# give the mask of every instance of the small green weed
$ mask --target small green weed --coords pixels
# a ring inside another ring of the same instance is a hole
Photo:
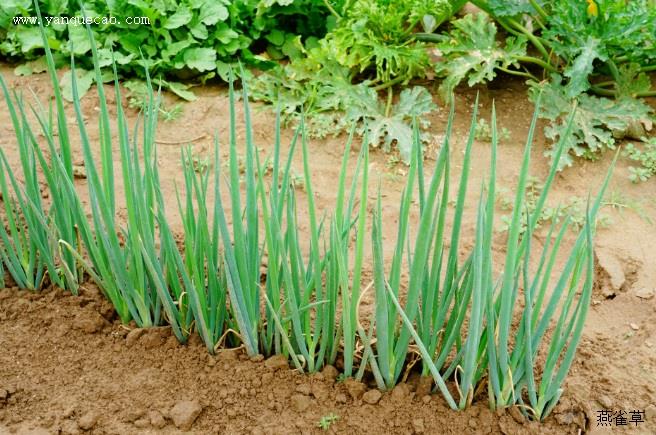
[[[630,172],[629,177],[633,183],[644,182],[656,174],[656,138],[651,138],[651,140],[643,138],[644,145],[641,149],[632,144],[628,144],[624,151],[624,155],[634,162],[638,163],[640,166],[630,166],[629,169]]]
[[[333,412],[329,414],[321,417],[321,418],[317,424],[317,426],[324,430],[325,431],[329,429],[331,425],[339,419],[339,416],[335,415]]]
[[[487,142],[492,142],[492,132],[491,128],[489,124],[484,118],[480,118],[476,124],[475,135],[476,139],[480,141]],[[499,131],[499,141],[508,141],[510,138],[510,133],[508,129],[503,126]]]

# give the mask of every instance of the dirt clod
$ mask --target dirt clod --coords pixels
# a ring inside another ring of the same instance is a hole
[[[176,403],[170,411],[169,414],[176,427],[183,430],[189,430],[202,411],[202,406],[196,401],[183,400]]]
[[[83,332],[88,334],[92,334],[100,331],[105,326],[107,322],[100,314],[95,311],[89,310],[85,310],[77,316],[75,323],[75,327]]]
[[[310,385],[306,383],[302,383],[296,387],[296,392],[308,396],[311,394],[312,390]]]
[[[127,334],[126,339],[126,346],[128,347],[132,347],[139,339],[144,333],[146,329],[140,328],[136,328],[134,329],[133,329]]]
[[[74,406],[69,406],[64,410],[62,414],[62,418],[66,419],[70,418],[74,416],[76,412],[76,410]]]
[[[326,380],[334,382],[338,375],[338,371],[334,366],[330,365],[326,365],[322,371],[323,375]]]
[[[166,426],[166,421],[162,414],[157,410],[153,410],[148,413],[148,415],[149,419],[152,426],[157,429],[161,429]]]
[[[430,394],[433,385],[433,381],[432,377],[428,376],[421,376],[419,380],[416,390],[416,397],[422,397]]]
[[[267,359],[265,362],[265,366],[270,369],[274,371],[283,370],[289,368],[289,364],[286,356],[282,355],[277,355]]]
[[[138,409],[132,409],[128,410],[125,416],[125,421],[131,423],[132,423],[139,419],[143,417],[145,413],[146,412],[142,409],[136,408]]]
[[[653,298],[655,294],[655,290],[644,287],[635,291],[635,296],[636,296],[641,299],[648,300]]]
[[[606,285],[601,286],[602,294],[606,297],[610,297],[621,291],[625,283],[626,278],[622,262],[616,255],[615,253],[605,249],[597,249],[595,252],[598,274],[601,275],[602,280]]]
[[[298,412],[303,412],[307,410],[311,404],[311,400],[308,396],[301,394],[294,394],[291,398],[291,405],[294,410]]]
[[[155,328],[151,328],[144,331],[139,340],[140,344],[146,349],[152,349],[162,345],[164,342],[164,338],[162,335],[162,333]]]
[[[425,431],[424,419],[414,419],[412,422],[412,426],[415,434],[423,434]]]
[[[134,424],[137,428],[144,429],[150,426],[150,420],[144,417],[135,421]]]
[[[408,385],[404,383],[401,383],[396,386],[393,389],[391,393],[391,398],[393,402],[400,402],[406,399],[407,397],[410,393],[410,389]]]
[[[320,401],[327,401],[330,395],[330,391],[326,384],[322,383],[314,383],[312,386],[311,393],[316,399]]]
[[[367,388],[364,384],[353,379],[349,378],[344,381],[344,385],[349,393],[353,400],[358,400],[362,397],[365,392]]]
[[[362,398],[364,402],[372,405],[377,404],[380,400],[382,396],[381,392],[377,389],[373,389],[363,394]]]
[[[98,416],[95,412],[91,411],[81,416],[78,422],[78,426],[83,430],[90,430],[95,427],[98,421]]]
[[[612,399],[608,396],[604,394],[605,395],[601,395],[597,398],[597,402],[601,405],[606,409],[610,410],[612,409],[614,404]]]

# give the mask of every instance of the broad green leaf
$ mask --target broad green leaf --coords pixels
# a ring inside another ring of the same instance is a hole
[[[174,42],[166,46],[166,47],[162,52],[161,56],[163,60],[167,61],[175,56],[192,45],[194,42],[193,38],[187,38],[187,39]]]
[[[28,76],[37,73],[41,73],[47,71],[47,66],[45,57],[41,57],[35,60],[26,62],[14,68],[14,74],[18,76]]]
[[[206,26],[201,22],[197,22],[194,24],[193,20],[190,26],[189,25],[189,30],[190,32],[194,37],[195,38],[199,40],[204,40],[208,38],[208,30]]]
[[[68,24],[69,47],[69,51],[76,55],[83,55],[87,53],[91,50],[90,42],[88,38],[86,29],[84,26],[80,26],[72,24]]]
[[[214,34],[214,38],[215,38],[223,44],[228,44],[233,41],[239,38],[239,34],[235,31],[226,25],[224,24],[217,27],[217,29]]]
[[[76,81],[77,93],[81,98],[89,89],[94,81],[94,71],[89,71],[77,68],[76,71]],[[62,77],[60,81],[61,91],[62,89],[62,95],[66,100],[70,102],[74,101],[72,83],[72,75],[69,69]]]
[[[43,47],[43,41],[38,27],[24,26],[20,26],[16,31],[16,36],[19,43],[22,53],[29,53],[34,49]]]
[[[185,25],[191,21],[192,17],[192,13],[188,7],[183,5],[179,7],[175,13],[167,18],[164,23],[163,27],[167,29],[176,29],[181,27]]]
[[[97,53],[98,55],[98,63],[101,68],[107,67],[112,65],[112,55],[113,53],[113,58],[117,65],[127,65],[135,58],[135,54],[129,54],[127,55],[122,52],[118,51],[112,53],[111,49],[102,48],[104,49],[98,49]]]
[[[229,16],[229,12],[227,8],[230,2],[224,2],[221,0],[211,0],[204,3],[200,10],[199,18],[202,23],[209,26],[214,25],[218,22],[227,20]]]
[[[214,70],[216,66],[216,51],[210,48],[191,48],[184,51],[183,59],[186,65],[190,68],[195,69],[201,72]]]
[[[163,86],[181,98],[187,101],[193,101],[198,98],[192,92],[188,90],[189,86],[177,82],[163,81]]]
[[[285,34],[282,30],[275,29],[265,36],[265,37],[270,43],[277,46],[281,46],[284,44],[285,40]]]

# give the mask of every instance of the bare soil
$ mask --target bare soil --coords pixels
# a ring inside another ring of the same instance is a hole
[[[656,179],[634,186],[627,179],[629,163],[620,157],[610,189],[625,201],[637,201],[642,211],[606,206],[602,212],[612,222],[598,231],[596,238],[597,273],[595,295],[576,360],[565,385],[565,394],[555,412],[541,424],[523,422],[517,410],[490,411],[482,399],[465,412],[451,412],[439,395],[426,395],[416,376],[411,376],[407,383],[379,397],[371,386],[336,381],[332,370],[313,376],[300,375],[278,360],[252,361],[238,350],[227,350],[212,358],[197,341],[181,347],[166,327],[144,331],[118,324],[112,309],[92,284],[85,284],[82,296],[74,297],[52,288],[36,295],[11,289],[0,290],[0,433],[229,433],[325,433],[317,426],[322,417],[337,416],[327,433],[501,433],[510,434],[539,433],[656,433],[656,259],[656,227],[644,217],[656,220]],[[227,96],[223,87],[197,89],[198,101],[185,105],[182,117],[158,126],[159,162],[164,188],[171,199],[168,214],[176,221],[175,188],[181,181],[180,147],[191,141],[196,156],[211,156],[214,131],[224,139],[228,129]],[[513,190],[533,107],[521,82],[510,80],[496,83],[494,88],[462,89],[457,96],[453,172],[455,178],[476,91],[481,92],[481,114],[488,119],[492,101],[496,103],[500,125],[508,129],[511,137],[500,144],[499,184]],[[344,137],[311,141],[313,186],[319,208],[332,210]],[[612,158],[608,153],[598,162],[583,161],[557,175],[552,204],[596,192]],[[384,200],[383,212],[389,240],[393,242],[399,196],[404,184],[404,165],[390,163],[389,156],[378,152],[373,154],[370,172],[380,177]],[[646,410],[647,420],[638,427],[597,427],[597,410]],[[46,75],[16,78],[8,66],[0,66],[0,72],[12,87],[22,90],[28,100],[30,87],[44,103],[52,95]],[[265,152],[271,149],[274,119],[269,111],[256,109],[253,120],[256,142]],[[472,205],[489,164],[489,144],[477,142],[469,197]],[[0,144],[12,163],[18,163],[15,139],[5,104],[0,105]],[[532,174],[543,179],[548,170],[545,141],[539,133],[534,143]],[[98,140],[97,101],[91,93],[83,99],[91,140]],[[446,123],[446,109],[431,117],[436,148]],[[467,249],[474,223],[465,216],[463,249]],[[505,252],[503,232],[499,232],[495,246],[500,265]],[[303,169],[298,158],[294,165],[299,175]],[[282,137],[288,141],[293,132],[286,130]],[[130,122],[134,122],[137,113],[129,111]],[[107,94],[113,99],[113,87],[107,86]],[[372,301],[367,300],[363,309],[371,309]],[[86,180],[79,180],[82,193]],[[121,175],[115,176],[121,190]]]

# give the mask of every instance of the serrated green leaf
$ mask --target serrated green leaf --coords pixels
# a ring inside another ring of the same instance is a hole
[[[497,28],[495,24],[489,21],[486,14],[474,14],[452,22],[454,27],[450,33],[442,37],[442,42],[438,43],[437,47],[441,52],[445,59],[435,65],[436,73],[445,79],[440,86],[440,91],[444,98],[448,99],[450,94],[461,81],[466,79],[469,86],[490,81],[496,76],[496,69],[511,66],[518,66],[517,58],[526,54],[526,38],[507,37],[504,48],[496,39]]]
[[[413,131],[410,125],[402,120],[394,117],[390,118],[381,117],[376,119],[370,124],[369,131],[369,145],[375,147],[382,147],[385,152],[390,152],[392,144],[396,144],[402,158],[406,163],[410,162],[412,151],[412,145]]]
[[[552,75],[550,82],[539,83],[532,83],[530,95],[533,101],[542,93],[542,100],[540,116],[552,122],[545,128],[545,136],[555,142],[563,139],[569,152],[563,154],[559,163],[559,169],[573,165],[572,157],[590,157],[606,149],[614,149],[617,140],[625,136],[632,124],[637,123],[651,123],[653,109],[641,100],[629,98],[611,99],[582,94],[574,99],[568,97],[566,86],[562,85],[562,77],[558,75]],[[576,109],[570,134],[565,136],[567,129],[567,118],[573,109]],[[553,150],[548,150],[546,155],[553,156]]]
[[[586,41],[585,45],[580,48],[572,64],[564,70],[564,75],[570,79],[566,88],[567,97],[573,98],[589,89],[590,85],[588,78],[593,71],[593,64],[595,60],[607,60],[607,56],[600,40],[590,36]]]
[[[413,88],[403,90],[400,95],[398,104],[394,108],[394,112],[395,116],[405,118],[422,117],[438,108],[434,103],[431,95],[426,88],[419,86],[414,86]]]
[[[646,73],[642,72],[639,64],[633,63],[625,64],[618,68],[619,75],[615,83],[615,87],[617,92],[620,97],[626,97],[635,98],[635,95],[650,91],[651,87],[651,79]]]
[[[304,51],[300,35],[287,34],[284,43],[281,48],[283,54],[290,59],[293,59],[301,57]]]

